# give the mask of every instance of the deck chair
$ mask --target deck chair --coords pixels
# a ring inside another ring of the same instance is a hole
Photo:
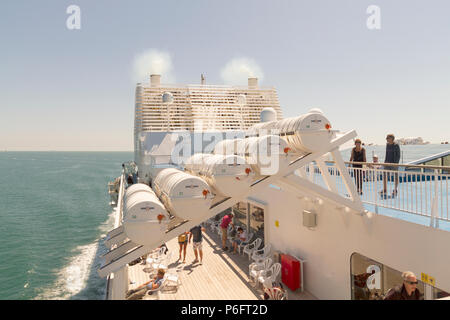
[[[271,253],[271,244],[267,244],[264,248],[257,250],[254,251],[251,256],[254,262],[260,263],[268,257]]]
[[[177,273],[172,271],[167,271],[165,275],[166,280],[165,278],[166,283],[165,285],[165,289],[169,289],[169,291],[174,291],[175,293],[178,289],[179,285],[181,285],[181,282]]]
[[[163,280],[161,284],[157,289],[149,290],[147,292],[145,296],[145,300],[152,299],[151,297],[156,300],[159,300],[160,298],[160,294],[161,290],[165,287],[167,282],[167,278],[164,276]]]
[[[168,268],[168,264],[170,263],[171,255],[172,257],[172,252],[169,252],[166,256],[161,258],[160,260],[156,261],[153,263],[151,265],[153,269],[153,270],[162,269],[167,270]]]
[[[281,270],[281,264],[279,263],[274,263],[268,270],[261,272],[257,279],[257,284],[261,283],[262,284],[264,288],[272,288],[272,283],[275,282]]]
[[[151,265],[152,264],[160,260],[163,256],[166,248],[162,247],[153,251],[152,253],[148,254],[148,256],[146,260],[146,263]]]
[[[252,231],[248,236],[247,240],[242,242],[242,243],[238,245],[238,251],[240,255],[241,253],[241,249],[243,249],[249,242],[250,244],[250,242],[253,237],[254,233]]]
[[[212,226],[214,222],[212,219],[209,219],[203,222],[203,223],[205,227],[213,228],[212,227]]]
[[[211,230],[216,233],[219,234],[220,228],[220,223],[218,222],[214,222],[211,226]]]
[[[246,245],[245,245],[243,249],[243,253],[248,255],[249,260],[250,260],[253,253],[255,251],[258,249],[262,242],[262,239],[258,238],[251,243]]]
[[[257,279],[259,276],[263,271],[267,271],[271,266],[273,261],[272,260],[271,258],[267,258],[261,263],[257,263],[255,262],[249,265],[249,277],[252,281],[256,283]]]

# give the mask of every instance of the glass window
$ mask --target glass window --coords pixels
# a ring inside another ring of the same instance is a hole
[[[247,203],[243,202],[238,202],[233,208],[234,215],[233,222],[236,226],[240,226],[244,228],[245,229],[247,229]]]
[[[233,206],[234,217],[233,221],[237,226],[241,226],[250,233],[254,233],[252,239],[258,237],[262,239],[264,244],[264,209],[253,205],[246,202],[240,202]],[[250,217],[248,217],[248,207],[250,207]]]
[[[351,257],[351,280],[352,300],[381,300],[388,293],[390,289],[398,285],[402,285],[403,281],[401,276],[402,272],[396,270],[374,260],[357,253],[353,253]],[[423,294],[424,292],[424,282],[418,281],[417,289]]]
[[[357,253],[353,253],[350,260],[351,268],[351,294],[352,300],[378,300],[383,299],[390,289],[403,284],[403,280],[401,276],[402,272],[397,270]],[[450,294],[438,288],[432,287],[431,296],[425,296],[425,299],[438,299],[449,296]],[[425,284],[418,279],[417,288],[422,295],[425,294]],[[416,277],[420,277],[420,275],[416,275]]]
[[[264,209],[261,208],[253,205],[250,205],[250,232],[253,232],[255,238],[261,238],[263,241],[264,244]]]
[[[433,288],[433,297],[431,298],[435,299],[439,299],[443,298],[448,297],[450,296],[450,294],[444,291],[437,288]]]
[[[374,300],[380,297],[384,291],[382,279],[383,266],[375,261],[359,254],[355,253],[351,256],[351,276],[352,300]]]

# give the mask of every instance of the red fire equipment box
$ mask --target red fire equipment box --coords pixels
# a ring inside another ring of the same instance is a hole
[[[290,290],[294,291],[301,287],[301,264],[299,260],[290,255],[285,254],[281,254],[282,277],[282,281]]]

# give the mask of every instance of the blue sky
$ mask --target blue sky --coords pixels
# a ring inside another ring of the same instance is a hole
[[[450,1],[359,0],[347,1],[275,1],[249,0],[233,1],[84,1],[1,1],[0,8],[0,150],[132,150],[134,99],[133,63],[135,56],[151,48],[170,54],[173,67],[172,73],[177,83],[199,83],[201,73],[205,73],[208,84],[222,84],[221,71],[232,59],[246,57],[256,62],[265,75],[259,84],[276,87],[285,117],[300,115],[312,107],[320,107],[338,130],[356,129],[361,139],[367,142],[384,143],[385,133],[392,132],[398,137],[418,136],[435,143],[450,139]],[[81,7],[81,30],[68,30],[66,9],[71,3]],[[381,8],[381,30],[370,30],[365,26],[369,15],[365,11],[370,4]]]

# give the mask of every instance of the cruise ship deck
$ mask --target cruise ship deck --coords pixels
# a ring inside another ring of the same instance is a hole
[[[254,288],[248,277],[248,267],[250,262],[247,256],[222,251],[219,236],[206,227],[206,232],[203,232],[203,264],[196,263],[191,264],[195,257],[192,247],[192,241],[188,246],[186,256],[186,263],[183,264],[178,258],[179,254],[179,246],[176,237],[165,244],[172,254],[168,267],[171,272],[176,271],[179,277],[181,284],[176,292],[168,290],[162,290],[159,295],[159,300],[259,300],[263,299],[263,293],[261,289]],[[150,273],[147,265],[137,264],[129,267],[129,276],[131,283],[128,289],[133,289],[149,280]],[[294,292],[287,289],[289,300],[315,300],[316,298],[307,292],[301,292],[298,290]],[[151,300],[157,298],[152,295],[145,295],[143,300]]]

